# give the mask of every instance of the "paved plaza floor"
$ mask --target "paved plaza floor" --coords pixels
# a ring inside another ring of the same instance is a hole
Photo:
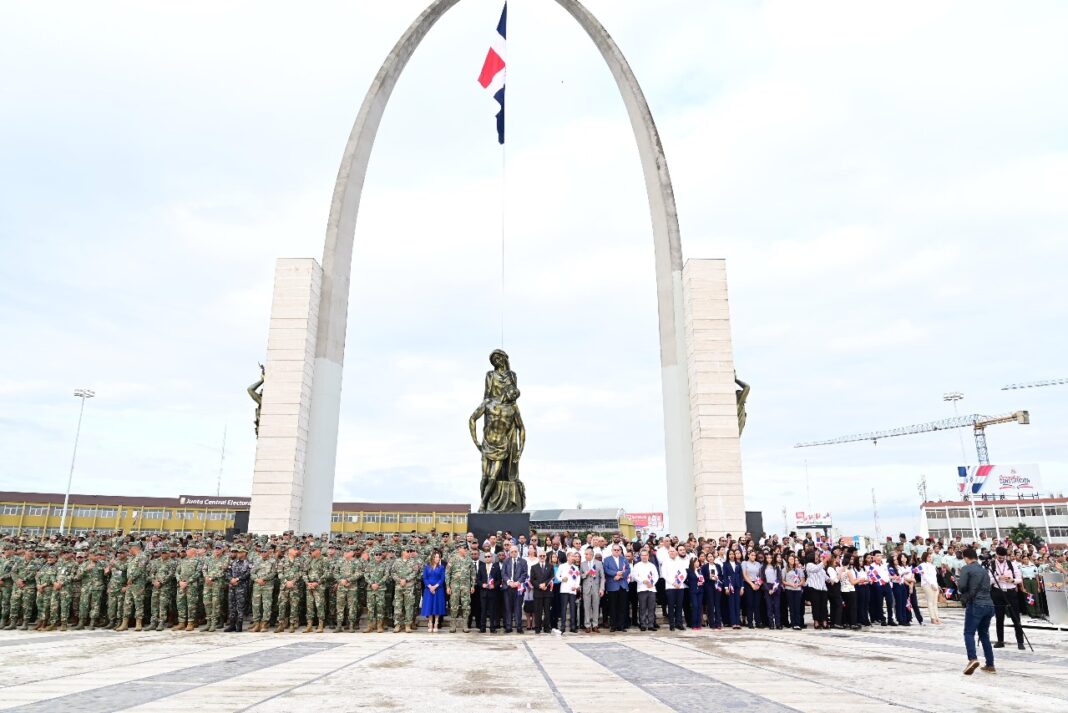
[[[964,675],[960,614],[950,614],[943,627],[879,628],[857,633],[772,631],[672,632],[583,635],[484,635],[417,632],[413,634],[249,634],[87,631],[56,633],[0,631],[0,709],[24,712],[174,711],[184,713],[312,711],[480,711],[570,711],[581,713],[744,711],[868,711],[898,709],[925,711],[1068,711],[1068,635],[1058,631],[1029,631],[1036,653],[998,649],[997,674]]]

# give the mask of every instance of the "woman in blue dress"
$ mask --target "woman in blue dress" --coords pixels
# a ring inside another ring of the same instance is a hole
[[[428,632],[437,632],[440,624],[440,619],[445,614],[446,602],[444,587],[445,569],[441,562],[441,553],[435,550],[432,555],[429,563],[424,565],[423,574],[424,591],[422,597],[421,616],[428,618]]]

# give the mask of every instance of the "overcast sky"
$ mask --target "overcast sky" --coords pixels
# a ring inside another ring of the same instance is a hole
[[[951,417],[943,392],[963,390],[962,413],[1030,410],[1033,424],[993,426],[987,434],[993,463],[1040,463],[1045,491],[1068,491],[1068,387],[1002,392],[1008,382],[1067,376],[1068,154],[1068,7],[1058,2],[831,3],[587,0],[628,58],[653,108],[674,180],[685,258],[727,258],[736,365],[752,389],[743,448],[747,508],[763,511],[769,531],[797,510],[830,510],[844,533],[873,533],[871,494],[877,492],[882,533],[918,527],[917,481],[926,474],[931,497],[950,497],[962,454],[957,431],[823,448],[793,449],[795,442]],[[319,257],[341,152],[365,91],[386,53],[427,0],[383,2],[5,3],[0,52],[0,490],[64,491],[79,408],[72,389],[94,387],[83,424],[73,491],[167,496],[215,493],[224,428],[223,494],[248,494],[255,446],[247,387],[264,357],[276,257]],[[576,23],[551,0],[512,0],[509,7],[505,342],[520,380],[528,443],[521,470],[531,507],[622,507],[633,511],[664,510],[666,494],[651,227],[639,162],[624,108],[604,62]],[[357,226],[335,493],[338,500],[477,502],[479,459],[466,434],[466,419],[480,399],[488,352],[499,345],[502,181],[491,100],[475,82],[499,15],[500,0],[466,0],[444,17],[414,56],[394,93],[375,146]],[[970,432],[962,432],[968,462],[976,458]]]

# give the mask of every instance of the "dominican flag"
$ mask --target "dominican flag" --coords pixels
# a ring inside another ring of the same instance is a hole
[[[984,485],[994,466],[990,465],[981,465],[979,466],[958,466],[958,474],[960,481],[958,484],[959,491],[964,495],[972,495],[977,494],[982,490]]]
[[[507,12],[507,2],[505,2],[497,28],[496,35],[488,52],[478,80],[482,87],[490,92],[499,105],[499,110],[496,116],[499,143],[503,145],[505,141],[505,84],[506,70],[505,55]]]

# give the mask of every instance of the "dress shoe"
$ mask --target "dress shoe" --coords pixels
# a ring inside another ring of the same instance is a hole
[[[991,665],[989,666],[983,666],[979,669],[986,673],[992,674],[996,674],[996,668]]]
[[[993,648],[1004,648],[1005,645],[1004,642],[997,642],[992,645]]]

